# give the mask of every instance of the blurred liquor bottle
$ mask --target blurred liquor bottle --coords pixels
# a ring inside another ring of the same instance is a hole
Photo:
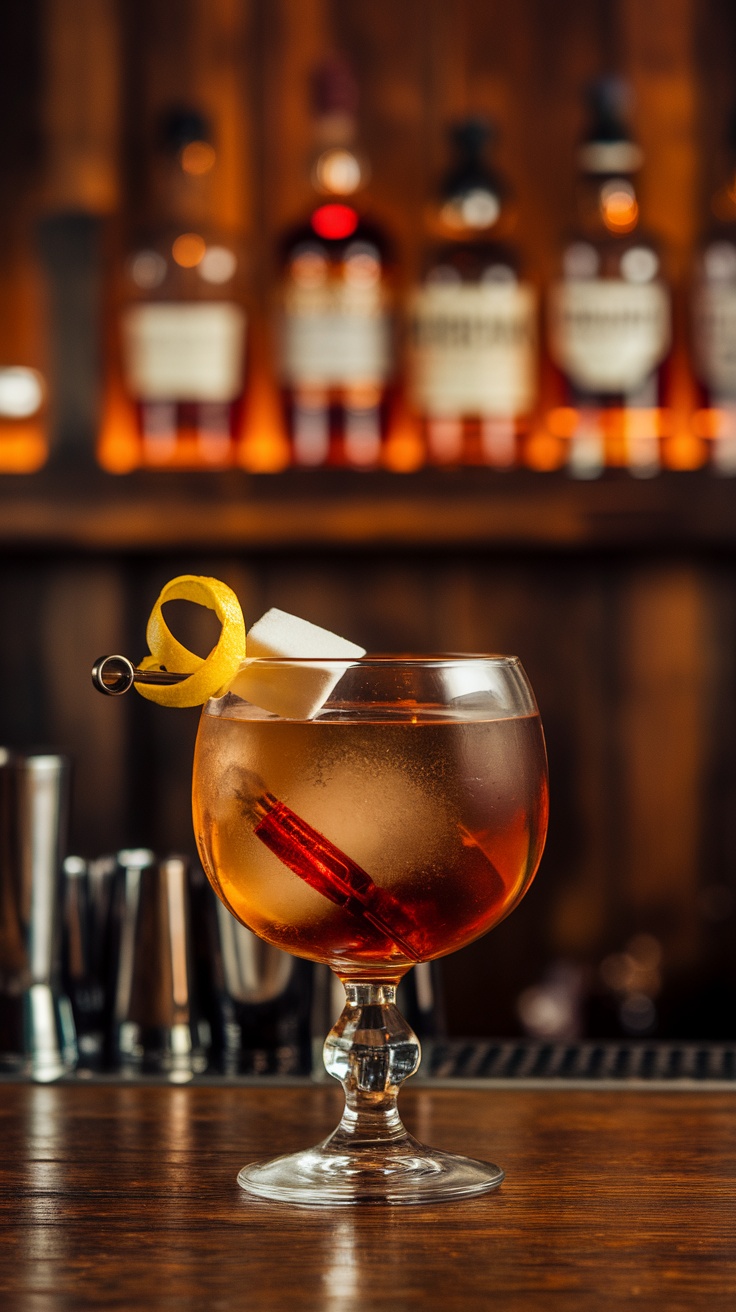
[[[230,234],[219,231],[213,219],[211,187],[217,156],[209,121],[196,109],[182,107],[168,110],[161,119],[152,170],[149,212],[126,253],[116,281],[105,409],[99,451],[100,462],[115,473],[135,467],[222,468],[235,463],[242,430],[246,371],[247,314],[244,257],[240,243]]]
[[[45,463],[49,453],[47,386],[45,378],[46,350],[44,285],[37,251],[33,242],[34,221],[27,204],[9,196],[0,207],[0,473],[26,473],[35,471]]]
[[[712,197],[710,222],[696,254],[692,294],[691,335],[692,362],[698,388],[699,406],[693,417],[694,435],[707,443],[706,461],[720,474],[736,476],[736,113],[733,114],[728,135],[729,162],[724,181]]]
[[[607,77],[589,88],[590,130],[579,151],[578,227],[563,247],[560,276],[549,292],[549,354],[560,373],[557,405],[546,418],[551,433],[568,442],[568,468],[575,477],[595,478],[607,467],[627,468],[634,475],[651,476],[660,470],[662,438],[666,436],[668,419],[664,404],[665,368],[672,340],[670,291],[662,275],[662,254],[655,240],[642,229],[635,180],[643,155],[624,124],[628,88],[617,79]]]
[[[468,119],[450,129],[454,158],[429,221],[436,244],[426,262],[422,281],[411,297],[408,360],[408,387],[411,406],[419,419],[428,461],[441,465],[488,465],[506,469],[524,463],[524,443],[537,397],[537,301],[535,289],[523,277],[518,256],[508,238],[514,226],[514,212],[504,185],[488,167],[484,157],[492,127],[481,119]]]
[[[315,149],[311,179],[317,197],[307,220],[288,232],[281,243],[277,360],[292,463],[298,466],[335,466],[370,467],[380,464],[389,426],[394,381],[393,294],[390,245],[381,227],[365,216],[356,198],[368,179],[368,164],[356,147],[357,88],[351,71],[342,58],[332,57],[315,68],[311,86]]]

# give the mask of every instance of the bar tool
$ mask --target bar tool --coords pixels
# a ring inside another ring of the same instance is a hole
[[[105,856],[88,861],[78,856],[68,856],[64,862],[65,888],[64,912],[63,977],[74,1015],[80,1065],[95,1070],[102,1069],[109,1059],[109,1039],[111,1018],[112,970],[114,960],[113,901],[118,864],[115,856]]]
[[[262,941],[245,926],[235,920],[216,896],[199,866],[192,870],[192,889],[199,933],[200,972],[212,1033],[212,1055],[214,1064],[223,1074],[259,1074],[308,1075],[311,1068],[310,1019],[314,966]]]
[[[124,1075],[163,1073],[173,1082],[184,1082],[207,1068],[207,1030],[202,1024],[195,994],[187,859],[173,855],[159,861],[149,849],[134,849],[118,852],[119,872],[115,911],[118,948],[113,1008],[113,1063]]]
[[[153,685],[171,685],[181,682],[190,676],[186,674],[169,672],[165,670],[144,670],[137,667],[125,656],[114,654],[98,657],[93,666],[91,674],[94,687],[99,691],[110,696],[119,696],[129,691],[135,682]]]
[[[64,756],[51,753],[16,753],[0,750],[0,1028],[0,1069],[24,1074],[42,1083],[57,1079],[75,1068],[77,1049],[71,1006],[61,984],[61,943],[63,904],[62,853],[65,845],[68,816],[70,763]]]

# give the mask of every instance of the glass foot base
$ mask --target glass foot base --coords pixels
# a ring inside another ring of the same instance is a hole
[[[406,1135],[399,1144],[338,1151],[331,1149],[329,1140],[314,1148],[265,1162],[246,1165],[237,1176],[238,1183],[248,1193],[272,1200],[313,1207],[379,1203],[397,1205],[428,1204],[480,1194],[498,1187],[504,1179],[504,1171],[492,1164],[433,1150]]]

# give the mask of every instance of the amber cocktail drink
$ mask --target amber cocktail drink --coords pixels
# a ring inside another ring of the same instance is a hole
[[[547,823],[547,774],[543,734],[533,695],[518,660],[499,657],[438,657],[335,662],[336,686],[313,718],[301,721],[271,714],[229,693],[203,708],[195,756],[193,798],[196,839],[208,877],[228,909],[262,938],[300,956],[329,964],[346,986],[347,1006],[325,1044],[326,1068],[345,1084],[347,1108],[340,1128],[319,1148],[242,1169],[239,1182],[251,1192],[294,1202],[332,1204],[362,1201],[417,1202],[476,1193],[494,1187],[503,1177],[498,1168],[425,1148],[407,1135],[395,1109],[399,1083],[419,1065],[419,1044],[395,1006],[395,985],[412,965],[451,953],[486,932],[512,910],[531,882],[541,855]],[[313,661],[259,661],[268,680],[309,678]]]

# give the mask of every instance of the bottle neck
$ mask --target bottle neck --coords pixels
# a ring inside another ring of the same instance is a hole
[[[357,146],[357,125],[353,116],[343,113],[326,115],[317,119],[314,128],[314,148],[311,169],[311,179],[313,187],[321,199],[350,199],[365,186],[369,171],[367,160]]]
[[[439,201],[435,203],[430,219],[430,227],[434,236],[446,241],[467,244],[496,242],[506,236],[513,226],[513,209],[508,200],[505,187],[485,161],[483,148],[485,138],[477,140],[455,142],[455,161],[445,178]]]
[[[586,235],[620,237],[630,234],[638,227],[640,220],[640,209],[635,180],[637,176],[633,170],[623,171],[605,172],[582,172],[578,189],[578,218],[581,229]]]
[[[212,209],[212,186],[213,164],[201,171],[191,171],[184,168],[179,157],[166,157],[158,161],[154,171],[153,184],[151,190],[153,217],[157,225],[187,229],[199,229],[210,225]]]

